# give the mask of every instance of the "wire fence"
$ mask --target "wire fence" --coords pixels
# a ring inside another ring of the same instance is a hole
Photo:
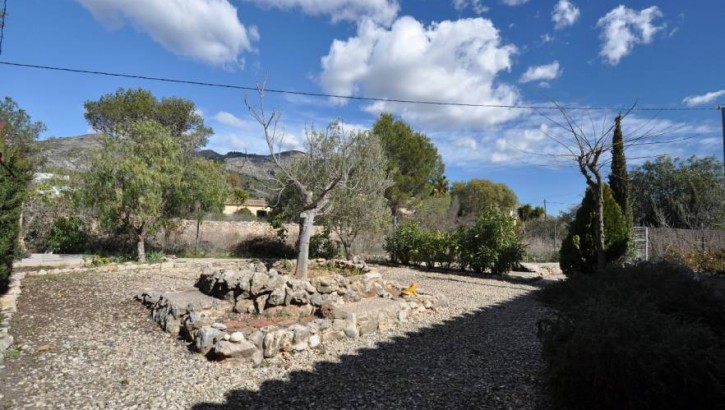
[[[685,254],[695,251],[711,253],[719,252],[725,248],[725,230],[695,230],[668,228],[635,227],[634,232],[634,238],[637,256],[637,259],[648,260],[665,258],[675,252],[679,254]]]

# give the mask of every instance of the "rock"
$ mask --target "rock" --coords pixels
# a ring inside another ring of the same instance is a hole
[[[339,340],[345,338],[345,332],[341,330],[333,330],[332,328],[328,328],[321,333],[321,339],[326,342],[331,341]]]
[[[296,324],[289,327],[288,330],[292,331],[294,336],[293,337],[293,344],[303,343],[307,342],[310,337],[311,333],[309,327],[300,324]]]
[[[211,324],[211,326],[212,328],[220,330],[226,330],[227,328],[228,327],[224,324],[219,322],[215,322]]]
[[[382,279],[382,275],[378,272],[374,271],[370,271],[370,272],[364,274],[362,277],[364,281],[371,281],[375,279]]]
[[[303,289],[297,288],[287,288],[285,298],[284,305],[301,305],[308,304],[310,297],[308,292]]]
[[[250,292],[253,296],[257,296],[267,290],[267,286],[270,281],[270,278],[265,271],[264,273],[261,272],[254,272],[251,279]]]
[[[292,342],[294,337],[293,333],[287,330],[282,329],[268,333],[265,335],[263,343],[263,354],[265,358],[274,357],[279,351],[291,351],[293,346]]]
[[[234,306],[234,312],[239,313],[254,313],[256,308],[255,305],[255,301],[248,299],[244,299],[240,296],[237,300]]]
[[[270,295],[264,294],[260,295],[255,299],[254,304],[256,308],[257,313],[261,313],[265,310],[269,296]]]
[[[234,358],[251,358],[258,350],[255,345],[250,342],[244,341],[236,343],[225,341],[220,341],[214,345],[214,356],[221,359]]]
[[[407,321],[408,317],[408,310],[402,310],[398,312],[397,318],[399,322],[403,323]]]
[[[203,354],[207,354],[214,346],[218,342],[223,339],[225,332],[211,327],[204,327],[198,330],[196,337],[194,341],[194,349],[198,352]]]
[[[329,302],[325,302],[327,303],[322,304],[320,308],[320,313],[324,319],[333,319],[336,304]]]
[[[235,343],[239,343],[245,340],[243,333],[238,331],[234,331],[230,336],[229,341]]]
[[[251,359],[254,366],[260,366],[264,360],[264,356],[261,350],[256,350],[253,354]]]
[[[359,330],[357,326],[357,318],[356,314],[350,314],[346,320],[346,325],[344,329],[345,335],[350,338],[356,338],[360,335]]]
[[[357,320],[357,327],[359,336],[364,336],[368,334],[374,333],[378,328],[378,322],[377,318],[369,315]]]
[[[334,292],[339,289],[339,285],[336,279],[332,277],[328,276],[323,276],[314,278],[312,283],[318,293],[323,294],[329,294]]]
[[[311,348],[315,348],[321,345],[321,340],[319,335],[317,334],[313,334],[315,335],[310,336],[309,341],[309,347]]]
[[[230,340],[231,337],[230,336],[228,333],[225,333],[224,337],[223,335],[223,340],[227,341]]]
[[[285,302],[286,291],[286,287],[278,287],[272,291],[266,303],[270,306],[276,306],[283,305]]]
[[[262,331],[258,330],[248,336],[248,340],[254,344],[257,348],[262,349],[263,347],[263,343],[265,335]]]

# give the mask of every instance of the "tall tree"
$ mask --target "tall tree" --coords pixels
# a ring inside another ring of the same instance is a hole
[[[459,216],[464,218],[468,216],[475,217],[484,212],[494,209],[498,210],[507,214],[515,210],[516,205],[518,201],[516,195],[507,185],[484,179],[473,179],[466,182],[455,182],[451,190],[451,195],[458,198],[460,202]]]
[[[415,131],[407,124],[401,120],[395,120],[391,114],[383,113],[373,126],[373,132],[379,137],[388,160],[387,169],[394,183],[386,192],[386,197],[396,223],[399,209],[407,205],[412,198],[428,196],[431,192],[433,183],[443,175],[444,165],[437,150],[428,137],[421,133]]]
[[[615,125],[612,137],[611,151],[612,155],[611,164],[611,170],[608,179],[612,192],[614,198],[621,208],[628,226],[631,228],[633,224],[632,219],[632,213],[630,195],[630,183],[626,164],[624,139],[621,127],[622,116],[620,115],[615,118]]]
[[[307,130],[306,135],[306,145],[303,154],[290,162],[286,162],[281,159],[279,148],[284,137],[278,126],[280,115],[279,111],[267,112],[264,105],[265,91],[264,84],[259,84],[258,89],[258,100],[256,104],[252,104],[246,95],[244,101],[251,115],[261,126],[270,153],[279,175],[280,188],[294,189],[294,195],[301,203],[302,211],[298,214],[301,222],[298,244],[298,255],[295,275],[301,278],[307,278],[310,239],[315,219],[330,212],[333,193],[337,190],[348,190],[351,195],[358,190],[354,182],[354,171],[365,166],[357,155],[358,147],[370,138],[367,132],[346,132],[340,122],[334,122],[323,131]]]
[[[633,168],[631,173],[632,199],[635,223],[646,226],[691,229],[722,229],[725,224],[725,182],[722,163],[713,157],[692,157],[685,159],[660,156],[653,161],[648,161],[641,165]]]
[[[86,101],[85,106],[85,117],[93,129],[101,133],[117,138],[122,138],[129,133],[134,124],[142,120],[153,120],[167,129],[170,135],[177,140],[182,148],[189,151],[205,145],[213,131],[204,125],[203,118],[199,115],[193,102],[177,97],[169,97],[158,100],[150,91],[142,89],[125,89],[121,88],[114,93],[104,95],[97,101]]]
[[[3,165],[0,169],[0,295],[6,290],[18,244],[18,234],[23,202],[28,192],[33,175],[35,165],[31,158],[34,148],[33,143],[45,128],[41,122],[33,122],[28,114],[23,110],[9,97],[5,97],[0,103],[0,161]]]
[[[94,153],[91,166],[84,182],[85,196],[93,208],[98,212],[101,222],[108,228],[122,228],[129,231],[136,239],[138,262],[145,262],[145,241],[148,236],[156,233],[170,215],[165,212],[169,202],[175,197],[168,192],[178,192],[182,186],[184,151],[178,141],[167,128],[152,120],[140,120],[129,125],[118,138],[103,136],[103,148]]]

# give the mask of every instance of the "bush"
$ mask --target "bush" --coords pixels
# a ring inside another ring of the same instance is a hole
[[[293,247],[276,238],[264,237],[254,237],[238,243],[233,252],[234,256],[241,257],[268,258],[287,259],[296,257],[296,251]]]
[[[665,259],[673,262],[680,263],[686,266],[696,272],[701,272],[725,275],[725,249],[721,249],[716,251],[710,250],[692,250],[688,252],[683,252],[675,248],[669,248],[666,253]]]
[[[597,255],[595,245],[595,229],[597,221],[596,214],[596,203],[592,189],[587,189],[585,196],[567,235],[562,243],[560,254],[560,266],[565,275],[580,273],[595,273],[597,266]],[[610,188],[605,184],[603,189],[604,195],[604,216],[605,254],[607,262],[614,261],[625,255],[627,251],[629,234],[626,221],[619,206],[614,199]]]
[[[415,246],[419,243],[420,230],[414,221],[403,221],[397,228],[392,236],[386,238],[384,248],[390,255],[391,261],[400,263],[406,265],[416,258],[418,251]]]
[[[85,249],[88,238],[82,220],[77,217],[60,217],[55,220],[48,237],[48,242],[54,252],[59,253],[82,253]]]
[[[501,274],[506,272],[523,259],[524,247],[518,240],[515,230],[515,223],[513,219],[498,211],[491,211],[480,216],[474,225],[469,227],[461,227],[451,232],[421,230],[414,221],[407,221],[401,224],[392,236],[387,238],[384,247],[394,262],[422,264],[432,268],[437,263],[449,268],[453,263],[458,263],[462,269],[470,268],[479,274],[488,271],[494,274]]]
[[[327,229],[310,237],[309,252],[309,258],[318,258],[333,259],[339,255],[339,248],[336,242],[330,238],[331,232]]]
[[[543,343],[543,355],[547,368],[547,379],[556,408],[618,409],[653,408],[659,409],[714,408],[725,402],[725,304],[710,289],[692,279],[691,273],[675,265],[661,263],[609,269],[600,275],[580,275],[541,290],[538,296],[547,305],[558,310],[551,317],[540,322],[539,328]]]
[[[460,247],[461,251],[460,262],[463,267],[467,266],[478,273],[488,270],[494,274],[502,274],[510,270],[514,265],[522,260],[524,252],[523,245],[519,242],[516,232],[514,219],[498,211],[489,211],[479,216],[474,224],[463,231],[460,236],[461,240]]]

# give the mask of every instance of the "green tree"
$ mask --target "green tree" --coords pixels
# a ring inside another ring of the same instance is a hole
[[[545,213],[544,207],[532,207],[529,203],[524,205],[517,208],[517,213],[520,220],[524,222],[534,219],[537,219],[543,217]]]
[[[611,150],[612,154],[611,171],[608,179],[614,198],[620,206],[623,212],[628,225],[630,229],[633,224],[632,219],[632,209],[630,195],[630,182],[626,162],[624,140],[621,126],[622,116],[615,117],[615,125],[613,133]]]
[[[200,239],[200,227],[205,216],[209,213],[219,214],[223,211],[225,201],[231,193],[237,200],[241,199],[242,204],[245,199],[245,192],[239,188],[232,189],[226,182],[227,173],[221,165],[212,161],[199,158],[193,158],[184,169],[181,184],[177,189],[178,196],[173,208],[168,211],[168,216],[180,211],[186,215],[190,215],[196,223],[195,246],[195,251],[198,252]]]
[[[582,202],[581,207],[577,210],[575,220],[570,226],[567,235],[562,243],[560,254],[560,266],[565,274],[570,275],[578,273],[593,273],[601,271],[596,241],[598,234],[597,227],[597,201],[593,189],[588,188]],[[628,245],[629,231],[621,209],[614,198],[608,185],[603,184],[604,232],[605,243],[604,245],[605,261],[613,261],[625,255]]]
[[[45,128],[41,122],[33,122],[28,114],[23,110],[9,97],[5,97],[0,103],[0,162],[2,166],[0,170],[0,295],[6,290],[9,276],[12,270],[12,263],[18,248],[18,236],[23,202],[27,195],[33,176],[33,172],[36,164],[31,160],[34,149],[34,142]]]
[[[104,95],[97,101],[86,101],[85,106],[85,117],[93,129],[101,133],[118,138],[122,138],[130,133],[137,122],[144,120],[152,120],[166,128],[171,136],[177,140],[182,148],[189,151],[205,145],[213,131],[204,125],[203,118],[197,113],[194,102],[176,97],[163,98],[159,101],[150,91],[142,89],[125,89],[121,88],[114,93]]]
[[[411,127],[401,120],[395,120],[391,114],[383,113],[373,126],[373,131],[380,139],[388,161],[387,170],[393,181],[393,185],[385,192],[393,216],[394,224],[397,223],[399,209],[406,206],[411,199],[427,196],[431,193],[434,182],[440,182],[444,171],[444,165],[437,150],[428,137],[421,133],[413,131]]]
[[[387,160],[377,136],[368,132],[359,134],[359,139],[354,146],[352,155],[358,164],[352,171],[347,182],[332,193],[330,203],[330,210],[324,219],[324,223],[330,230],[336,234],[343,246],[343,250],[347,259],[352,259],[352,243],[362,234],[376,235],[382,233],[388,225],[390,220],[390,212],[384,196],[385,191],[393,184],[386,172]]]
[[[698,158],[693,156],[687,159],[674,158],[667,156],[659,156],[653,161],[647,161],[643,165],[633,168],[631,174],[632,200],[634,219],[637,224],[655,227],[666,227],[688,229],[723,229],[725,222],[725,185],[722,163],[713,157]]]
[[[156,232],[170,216],[165,211],[169,202],[176,196],[170,193],[178,192],[182,188],[183,164],[187,158],[178,139],[174,137],[168,128],[152,120],[139,120],[129,125],[117,138],[107,135],[103,135],[103,148],[93,154],[90,170],[85,176],[85,197],[98,213],[103,225],[108,228],[126,228],[136,239],[139,262],[145,262],[145,239]]]
[[[518,201],[516,195],[507,185],[484,179],[473,179],[467,182],[458,182],[454,183],[451,191],[451,195],[458,198],[460,202],[459,216],[462,217],[470,216],[475,218],[482,213],[494,209],[506,213],[514,211]]]

